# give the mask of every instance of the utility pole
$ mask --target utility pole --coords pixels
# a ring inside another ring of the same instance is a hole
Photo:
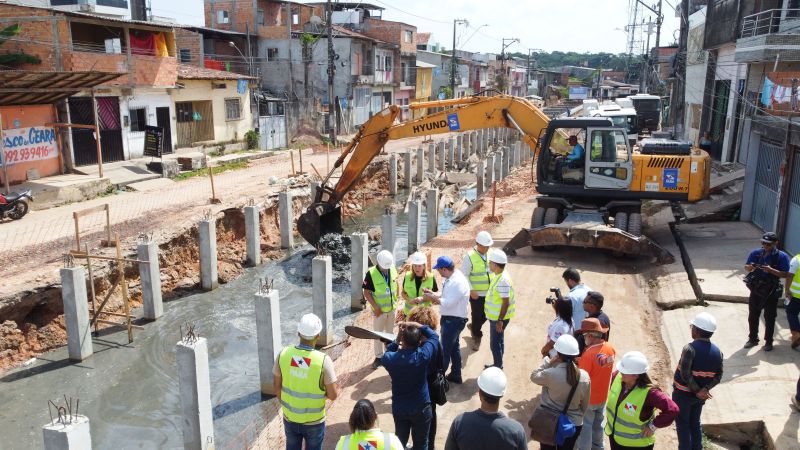
[[[464,24],[468,26],[468,21],[465,19],[453,19],[453,37],[452,46],[451,65],[450,82],[451,98],[455,98],[455,84],[457,64],[456,57],[456,28],[457,24]]]
[[[328,79],[328,92],[329,112],[328,116],[329,134],[329,138],[332,145],[336,145],[335,120],[335,115],[336,107],[334,104],[334,77],[335,69],[334,60],[335,56],[334,51],[332,33],[332,9],[331,0],[327,0],[327,19],[328,67],[327,71]]]
[[[688,30],[689,26],[688,21],[689,2],[684,0],[681,4],[681,9],[680,13],[681,21],[679,44],[678,52],[676,56],[676,62],[678,66],[676,69],[676,79],[674,83],[670,103],[670,121],[673,126],[675,138],[680,139],[684,138],[684,110],[685,84],[686,68],[687,50]]]
[[[502,86],[501,93],[505,94],[507,80],[505,70],[505,49],[512,44],[516,42],[520,42],[518,38],[502,38],[501,61],[501,74]],[[508,45],[505,41],[509,41]]]
[[[650,19],[647,24],[647,43],[645,47],[644,57],[642,63],[642,74],[640,84],[640,92],[649,93],[649,76],[651,72],[652,63],[650,45],[650,36],[652,33],[654,23]]]

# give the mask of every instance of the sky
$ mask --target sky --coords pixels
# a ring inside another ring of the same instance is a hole
[[[500,53],[503,38],[518,38],[520,42],[509,45],[508,51],[526,53],[528,49],[542,49],[546,51],[562,51],[626,53],[627,48],[625,27],[628,23],[631,0],[392,0],[364,0],[369,3],[384,7],[383,19],[401,21],[417,26],[418,32],[432,32],[435,40],[448,49],[452,46],[453,19],[468,19],[470,28],[459,25],[457,35],[457,49],[480,52]],[[665,0],[662,7],[664,22],[662,26],[661,42],[664,46],[676,41],[679,20],[670,4],[677,6],[680,0]],[[656,4],[658,0],[643,0],[648,5]],[[655,33],[651,37],[651,46],[655,45]],[[644,8],[639,6],[640,18]],[[655,22],[654,14],[649,14]]]

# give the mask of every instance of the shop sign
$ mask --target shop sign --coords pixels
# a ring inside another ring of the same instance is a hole
[[[55,129],[48,127],[26,127],[8,130],[3,130],[3,146],[4,154],[0,165],[4,164],[7,159],[9,166],[20,163],[56,158],[58,155],[58,150],[56,140]]]

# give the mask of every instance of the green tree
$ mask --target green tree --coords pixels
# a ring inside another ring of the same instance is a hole
[[[5,66],[13,67],[25,64],[41,64],[41,59],[34,55],[29,55],[23,52],[11,52],[13,53],[0,54],[0,67]],[[13,24],[0,29],[0,47],[11,38],[18,35],[21,30],[21,26],[18,24]]]

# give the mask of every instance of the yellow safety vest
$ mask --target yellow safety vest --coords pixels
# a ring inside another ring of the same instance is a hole
[[[800,298],[800,268],[794,274],[791,282],[790,289],[791,294],[795,297]],[[800,255],[795,255],[792,262],[796,262],[800,263]]]
[[[341,437],[338,442],[335,450],[403,450],[399,441],[394,434],[387,432],[382,432],[377,428],[372,430],[360,431]]]
[[[299,424],[319,421],[325,418],[325,406],[326,400],[325,391],[320,387],[323,370],[323,365],[325,354],[316,350],[309,350],[293,346],[284,348],[279,355],[279,362],[282,384],[280,400],[284,416],[288,421]]]
[[[504,317],[504,320],[513,318],[515,314],[514,290],[511,278],[507,271],[503,271],[500,275],[492,275],[484,305],[485,315],[488,320],[499,320],[499,316],[503,302],[502,298],[496,287],[502,279],[505,279],[511,288],[509,294],[509,304]]]
[[[423,288],[432,289],[434,280],[431,274],[427,279],[423,279],[418,290],[416,286],[415,277],[413,271],[409,271],[405,274],[404,283],[404,290],[410,299],[422,296]],[[420,306],[431,307],[432,303],[429,301],[425,301],[419,305],[414,305],[407,301],[406,300],[404,307],[404,312],[407,317],[411,310],[415,306]]]
[[[397,289],[397,282],[398,274],[396,269],[393,265],[390,269],[390,281],[388,285],[381,271],[376,265],[368,269],[374,286],[373,298],[382,312],[387,313],[395,310],[398,296]]]
[[[649,421],[644,422],[640,420],[640,415],[650,388],[635,387],[620,403],[619,399],[622,391],[622,377],[619,373],[611,384],[606,405],[606,411],[607,421],[605,427],[605,434],[612,437],[618,444],[628,447],[646,447],[655,444],[655,435],[647,436],[642,435],[644,429],[649,426]]]
[[[471,289],[480,292],[484,292],[488,290],[490,282],[490,272],[488,266],[488,255],[491,250],[487,251],[486,260],[481,256],[477,250],[474,248],[467,253],[471,263],[471,270],[469,274],[467,274],[471,287]]]

